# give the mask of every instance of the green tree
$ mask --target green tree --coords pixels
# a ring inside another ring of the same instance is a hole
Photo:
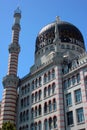
[[[2,128],[1,130],[16,130],[16,128],[14,124],[9,121],[10,122],[7,122],[3,123]]]

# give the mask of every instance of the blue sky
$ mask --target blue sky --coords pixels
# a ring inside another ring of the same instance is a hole
[[[8,67],[8,46],[11,42],[12,32],[11,27],[12,29],[13,21],[14,21],[13,16],[14,11],[17,7],[19,4],[22,12],[21,24],[20,41],[21,51],[19,57],[18,72],[18,76],[21,77],[22,77],[28,73],[29,73],[30,68],[34,63],[34,59],[35,43],[36,37],[41,28],[49,23],[53,22],[54,21],[56,16],[60,16],[60,19],[64,21],[67,21],[77,26],[82,33],[85,41],[86,46],[87,44],[87,0],[30,0],[0,0],[0,46],[0,71],[0,101],[2,98],[2,93],[3,89],[2,80],[5,75],[6,75]]]

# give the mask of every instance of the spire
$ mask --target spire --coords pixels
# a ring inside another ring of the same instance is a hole
[[[59,16],[56,16],[55,27],[55,35],[54,42],[59,41],[60,41],[59,36],[58,23],[59,25],[60,20]]]

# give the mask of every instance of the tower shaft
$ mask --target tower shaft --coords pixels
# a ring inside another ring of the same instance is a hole
[[[1,121],[0,125],[2,126],[3,123],[6,122],[10,121],[11,122],[14,124],[16,124],[16,109],[17,93],[17,88],[19,80],[19,78],[17,76],[18,60],[18,56],[20,51],[19,40],[20,24],[21,13],[19,9],[19,8],[15,11],[14,16],[14,24],[12,28],[12,41],[10,45],[9,46],[9,54],[8,69],[7,75],[3,78],[3,83],[4,89],[2,102],[1,111]]]

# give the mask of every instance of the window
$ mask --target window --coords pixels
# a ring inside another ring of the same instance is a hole
[[[21,99],[21,108],[23,108],[23,99]]]
[[[82,101],[81,89],[79,89],[75,91],[75,102],[77,103]]]
[[[51,77],[50,76],[50,72],[48,72],[48,80],[49,82]]]
[[[38,126],[38,130],[43,130],[41,129],[42,125],[41,127],[41,121],[39,121]]]
[[[35,94],[35,102],[37,102],[37,91]]]
[[[51,86],[49,84],[48,89],[48,96],[52,95],[51,94]]]
[[[37,130],[37,123],[35,123],[35,130]]]
[[[77,74],[77,83],[81,82],[80,81],[80,74]]]
[[[36,88],[38,87],[38,80],[37,78],[35,82]]]
[[[41,100],[41,89],[39,92],[39,100]]]
[[[44,91],[44,97],[48,96],[47,95],[47,88],[45,86]]]
[[[39,86],[41,86],[41,76],[39,79]]]
[[[32,107],[31,113],[31,117],[33,120],[34,116],[34,109]]]
[[[53,68],[52,73],[52,79],[56,78],[55,77],[55,70]]]
[[[77,122],[80,123],[84,121],[84,117],[83,108],[80,108],[76,110],[77,116]]]
[[[30,90],[30,84],[28,84],[27,89],[28,93]]]
[[[75,76],[73,76],[72,79],[72,84],[75,85],[76,79],[75,81]]]
[[[57,100],[53,99],[53,110],[56,110],[57,104],[56,106],[56,101]]]
[[[44,106],[44,113],[47,113],[47,103],[45,103]]]
[[[37,107],[35,107],[35,117],[37,117]]]
[[[26,107],[27,100],[25,96],[24,101],[24,106]]]
[[[20,114],[20,122],[22,122],[22,111]]]
[[[31,130],[34,130],[34,124],[32,122],[31,126]]]
[[[53,129],[52,128],[52,118],[50,118],[49,121],[49,130]]]
[[[53,127],[56,128],[57,128],[57,119],[56,115],[53,119]]]
[[[26,113],[26,120],[30,119],[29,118],[29,110],[27,110]]]
[[[25,121],[25,110],[23,113],[23,121]]]
[[[68,87],[72,86],[71,85],[71,79],[69,77],[68,82]]]
[[[45,130],[48,130],[48,124],[47,119],[45,119],[44,124],[44,126]]]
[[[56,88],[55,83],[53,83],[52,86],[52,94],[56,93],[55,92],[55,86]]]
[[[68,85],[68,80],[65,80],[64,83],[64,89],[67,89]]]
[[[32,90],[34,90],[34,81],[32,81]]]
[[[29,105],[29,96],[27,96],[27,105]]]
[[[34,103],[34,94],[32,94],[32,103]]]
[[[66,96],[66,105],[68,106],[72,105],[72,102],[71,93],[68,93]]]
[[[73,112],[71,111],[69,112],[67,112],[67,125],[72,125],[73,123]]]
[[[45,73],[44,78],[44,83],[48,82],[47,81],[47,75]]]
[[[39,115],[41,115],[41,111],[42,111],[41,105],[39,105],[39,111],[38,109]]]
[[[50,100],[49,102],[49,112],[53,111],[52,110],[52,105]]]

